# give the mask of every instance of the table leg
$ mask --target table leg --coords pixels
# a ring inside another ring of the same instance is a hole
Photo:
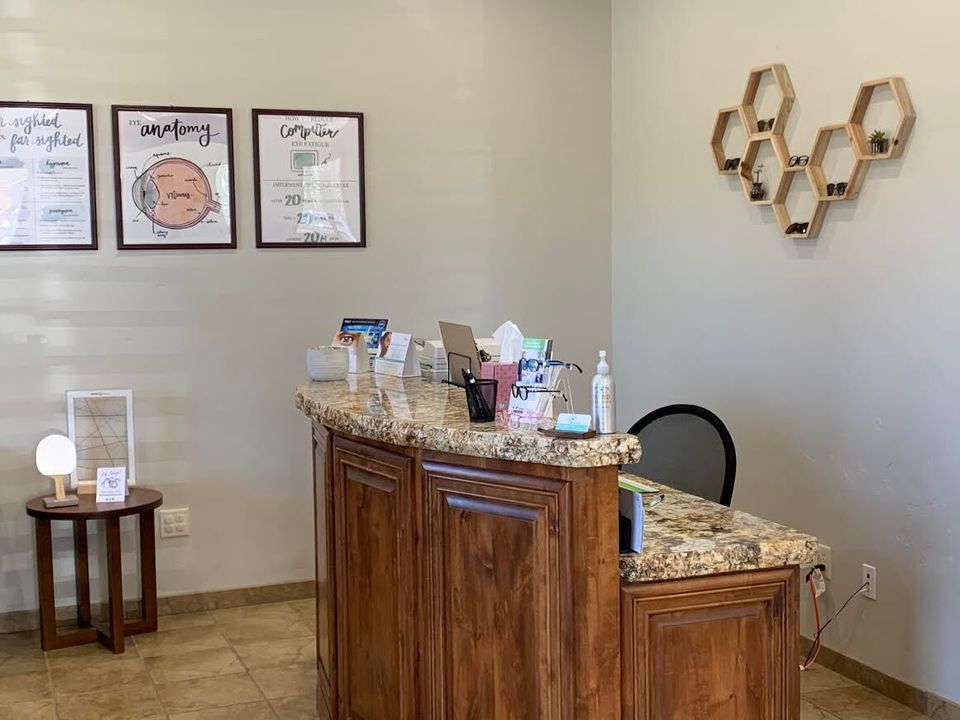
[[[75,564],[77,608],[77,618],[78,626],[82,628],[91,627],[91,616],[87,528],[85,520],[75,520],[73,524],[74,534]]]
[[[120,537],[120,520],[116,517],[106,519],[108,586],[109,601],[108,605],[110,637],[101,636],[99,641],[116,654],[123,653],[125,632],[124,623],[124,609],[122,583],[121,550]]]
[[[141,614],[143,625],[139,632],[153,632],[157,630],[158,623],[156,565],[154,514],[152,510],[139,514],[141,581]]]
[[[41,630],[41,646],[44,651],[52,650],[57,648],[57,637],[54,588],[51,521],[47,519],[36,518],[35,522],[36,534],[36,555],[38,575],[38,587]]]

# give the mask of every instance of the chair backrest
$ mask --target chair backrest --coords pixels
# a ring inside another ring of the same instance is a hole
[[[704,408],[694,405],[678,404],[660,408],[646,415],[631,427],[629,432],[639,437],[642,449],[641,461],[623,468],[628,471],[682,491],[729,506],[732,500],[736,473],[736,455],[733,440],[725,425],[715,414]]]

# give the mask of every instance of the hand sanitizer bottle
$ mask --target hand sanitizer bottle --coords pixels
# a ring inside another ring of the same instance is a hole
[[[594,428],[598,434],[611,434],[616,432],[615,425],[614,381],[608,364],[606,360],[606,351],[600,351],[597,372],[592,381],[592,416]]]

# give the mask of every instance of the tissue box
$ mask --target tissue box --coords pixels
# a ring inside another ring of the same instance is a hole
[[[498,414],[507,412],[509,406],[511,389],[518,376],[518,363],[489,362],[481,364],[481,378],[486,379],[493,379],[498,381],[496,405],[496,410]]]

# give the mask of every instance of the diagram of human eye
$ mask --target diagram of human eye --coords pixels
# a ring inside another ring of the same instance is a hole
[[[211,213],[221,213],[221,204],[214,199],[210,183],[205,174],[196,164],[186,159],[173,157],[161,160],[153,164],[137,177],[132,187],[133,200],[138,208],[156,225],[171,230],[183,230],[197,225]]]

